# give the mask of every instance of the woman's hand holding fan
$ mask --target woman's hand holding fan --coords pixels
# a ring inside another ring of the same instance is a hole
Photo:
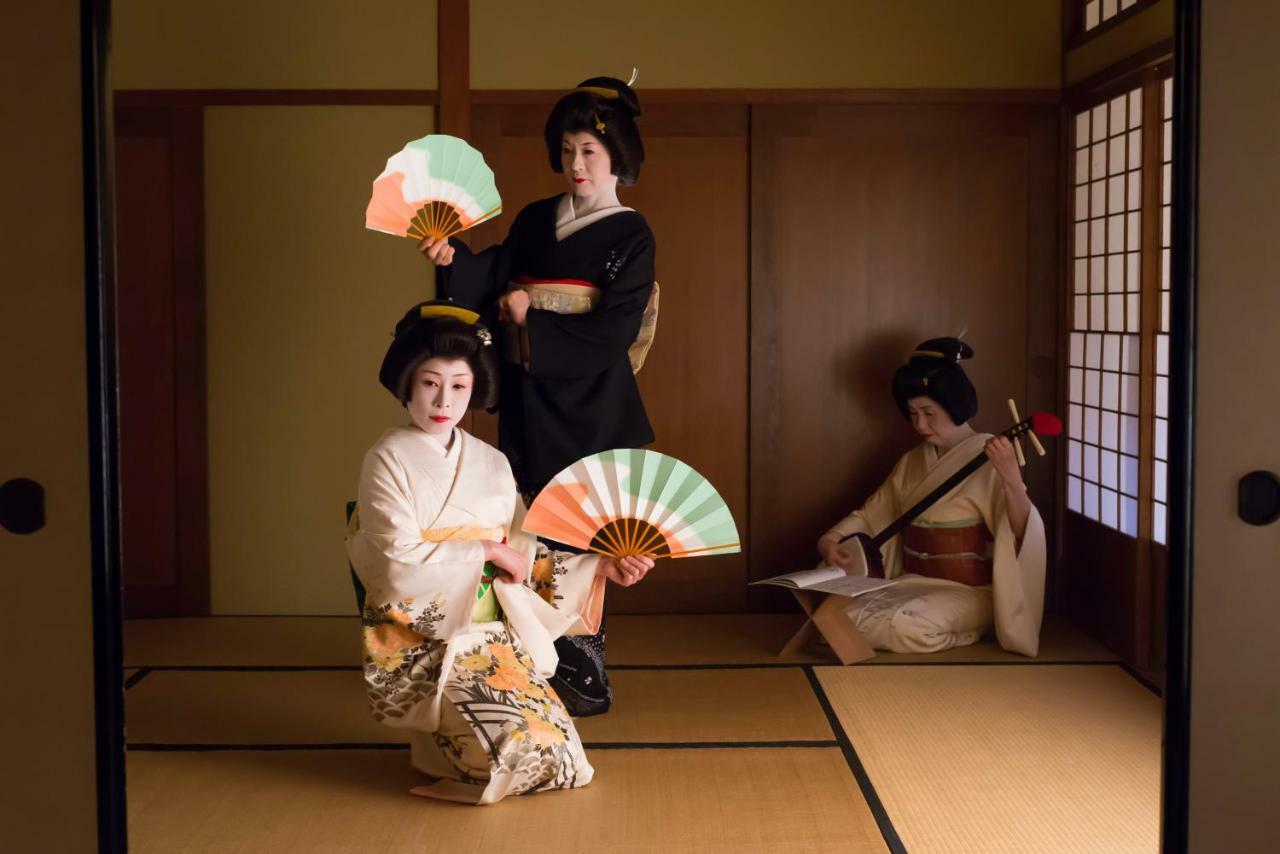
[[[500,214],[503,208],[491,171],[481,154],[461,139],[445,135],[430,135],[411,142],[387,161],[386,168],[375,180],[366,213],[366,228],[398,236],[436,242],[419,246],[448,261],[452,261],[452,252],[438,249],[439,242],[447,243],[448,238]]]
[[[645,556],[631,556],[620,558],[604,558],[600,563],[598,573],[621,586],[627,587],[639,582],[655,564],[652,558]]]
[[[455,251],[447,237],[426,237],[418,244],[418,248],[431,263],[437,266],[448,266],[452,263]]]

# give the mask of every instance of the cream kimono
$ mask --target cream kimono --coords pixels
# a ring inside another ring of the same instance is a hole
[[[389,429],[365,456],[360,477],[357,509],[348,528],[347,545],[351,564],[368,592],[363,617],[365,677],[374,718],[382,723],[411,730],[411,763],[434,780],[414,793],[472,803],[493,803],[507,795],[587,785],[593,775],[572,720],[545,680],[558,663],[553,642],[559,635],[597,631],[602,608],[604,577],[597,575],[597,556],[542,555],[535,565],[536,539],[520,530],[524,511],[506,458],[496,449],[458,429],[447,446],[413,425]],[[504,540],[534,565],[528,583],[519,585],[486,576],[482,540]]]
[[[855,599],[848,613],[873,647],[897,652],[924,653],[974,643],[994,624],[996,637],[1003,649],[1029,656],[1037,655],[1042,616],[1046,556],[1044,525],[1033,505],[1020,548],[1007,517],[1001,478],[992,465],[984,465],[881,548],[886,578],[898,578],[895,585]],[[922,444],[901,457],[887,480],[866,503],[830,529],[843,535],[858,532],[875,535],[983,450],[988,434],[974,434],[941,457],[931,445]]]

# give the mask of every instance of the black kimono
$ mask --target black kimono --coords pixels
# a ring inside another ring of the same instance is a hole
[[[555,237],[558,196],[532,203],[519,212],[505,242],[474,255],[456,240],[453,264],[439,269],[439,295],[479,312],[490,327],[498,329],[496,301],[516,283],[563,282],[592,286],[600,291],[594,307],[583,313],[560,313],[550,309],[531,307],[526,320],[527,352],[518,353],[509,335],[501,336],[503,368],[499,406],[499,447],[508,457],[521,490],[533,495],[566,466],[592,453],[615,448],[640,447],[655,439],[637,388],[627,351],[637,336],[654,280],[654,238],[643,217],[634,211],[619,212],[584,227],[558,242]]]
[[[655,439],[639,394],[628,351],[637,336],[654,281],[655,239],[641,214],[624,210],[593,222],[556,241],[556,218],[560,195],[532,203],[519,212],[504,242],[475,255],[456,239],[452,265],[437,268],[438,295],[479,312],[485,323],[497,332],[497,299],[519,286],[533,293],[524,331],[509,327],[494,340],[501,348],[502,368],[499,404],[499,446],[509,460],[521,492],[532,497],[563,469],[587,455],[614,448],[640,447]],[[607,710],[612,697],[604,671],[604,629],[598,636],[564,637],[556,642],[561,661],[553,684],[573,715],[597,714]]]

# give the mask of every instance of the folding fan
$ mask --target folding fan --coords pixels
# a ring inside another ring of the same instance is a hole
[[[387,161],[386,169],[375,179],[366,214],[366,228],[394,235],[418,239],[451,236],[502,213],[501,200],[494,183],[494,175],[481,154],[461,139],[445,135],[430,135],[411,142]]]
[[[565,544],[613,557],[647,555],[676,558],[697,555],[726,554],[740,551],[738,531],[727,505],[705,477],[681,461],[657,452],[634,449],[617,449],[594,454],[576,462],[555,476],[532,503],[523,525],[525,531]]]

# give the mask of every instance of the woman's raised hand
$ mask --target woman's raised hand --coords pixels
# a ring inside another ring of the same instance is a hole
[[[488,540],[483,542],[485,560],[493,564],[504,576],[504,580],[517,584],[522,584],[529,575],[529,563],[526,557],[506,544]]]
[[[612,558],[604,558],[600,562],[597,572],[615,583],[625,587],[631,586],[644,578],[648,571],[655,566],[654,560],[647,556]]]
[[[425,238],[418,244],[418,248],[430,262],[438,266],[447,266],[452,263],[454,256],[454,250],[447,238],[429,238]]]
[[[1021,486],[1023,482],[1016,455],[1011,441],[1004,436],[996,435],[987,441],[985,445],[986,455],[1003,480],[1011,486]]]

